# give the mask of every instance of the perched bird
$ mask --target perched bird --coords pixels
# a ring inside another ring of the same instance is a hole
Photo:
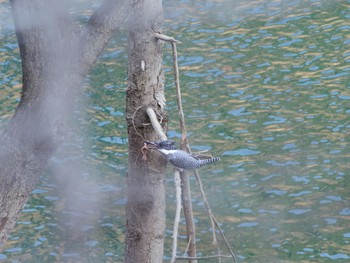
[[[158,151],[174,166],[181,169],[190,170],[196,169],[201,167],[209,163],[215,162],[221,159],[217,157],[211,157],[201,158],[198,156],[193,155],[181,150],[177,150],[173,141],[164,140],[166,141],[151,142],[147,141],[145,143],[155,146]]]

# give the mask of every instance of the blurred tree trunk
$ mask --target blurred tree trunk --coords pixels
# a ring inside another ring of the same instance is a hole
[[[160,155],[148,150],[148,161],[143,161],[141,151],[143,140],[156,140],[156,135],[151,125],[144,125],[150,122],[145,112],[147,107],[152,107],[159,116],[163,116],[163,108],[165,103],[163,86],[162,51],[162,43],[154,37],[162,23],[162,0],[134,1],[132,3],[131,20],[129,24],[128,57],[128,77],[126,105],[126,115],[128,127],[129,143],[129,169],[127,175],[127,201],[126,214],[127,222],[126,227],[125,262],[135,263],[140,262],[148,262],[153,263],[162,262],[165,225],[165,189],[164,184],[165,162]]]
[[[86,25],[78,26],[70,15],[65,1],[47,0],[10,0],[22,62],[23,83],[21,100],[15,113],[0,138],[0,247],[4,244],[10,231],[14,226],[21,210],[35,186],[47,162],[64,138],[67,122],[72,112],[83,79],[104,47],[127,14],[128,0],[105,0],[100,7],[95,11]]]

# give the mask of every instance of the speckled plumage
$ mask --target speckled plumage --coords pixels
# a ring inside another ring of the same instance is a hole
[[[181,169],[190,170],[196,169],[201,167],[209,163],[215,162],[220,160],[220,158],[216,157],[200,158],[181,150],[176,150],[175,143],[172,141],[167,140],[154,142],[145,141],[146,144],[154,145],[159,152],[174,166]]]
[[[184,169],[187,170],[191,170],[199,168],[209,163],[215,162],[220,160],[220,158],[214,157],[207,158],[203,159],[201,159],[186,152],[181,150],[172,150],[158,149],[169,161],[171,164],[178,168]]]

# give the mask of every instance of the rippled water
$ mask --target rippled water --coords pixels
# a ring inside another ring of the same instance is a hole
[[[189,132],[189,141],[194,150],[209,150],[213,155],[220,156],[223,161],[201,170],[203,182],[212,208],[241,262],[348,262],[350,258],[350,223],[349,158],[348,147],[350,107],[349,70],[350,54],[350,1],[180,1],[169,1],[164,3],[167,20],[163,32],[182,41],[178,48],[184,108]],[[127,137],[124,116],[125,77],[126,73],[125,34],[114,40],[94,69],[86,82],[84,109],[76,114],[84,135],[76,137],[58,153],[26,207],[0,259],[7,261],[46,262],[68,261],[75,262],[118,262],[123,260],[124,204],[124,177],[127,159]],[[18,53],[13,37],[1,37],[0,42],[1,61],[0,128],[10,115],[18,100],[20,84]],[[202,255],[216,254],[217,250],[211,244],[211,232],[202,200],[193,179],[194,207],[198,230],[198,248]],[[167,79],[166,92],[170,121],[169,137],[179,140],[176,104],[171,64],[171,49],[166,45],[164,52]],[[168,220],[166,257],[170,255],[170,241],[174,204],[171,169],[168,170]],[[184,232],[180,232],[180,249],[185,250]],[[62,188],[67,179],[69,187]],[[66,170],[57,170],[62,165]]]

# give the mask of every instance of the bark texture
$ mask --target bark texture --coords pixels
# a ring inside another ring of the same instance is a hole
[[[64,1],[46,0],[11,0],[11,5],[22,62],[23,82],[21,101],[13,117],[0,137],[0,247],[4,244],[10,231],[13,227],[22,208],[36,184],[49,159],[63,140],[65,133],[67,121],[70,117],[79,88],[84,77],[88,72],[96,58],[126,15],[127,1],[117,1],[108,0],[93,14],[87,25],[81,27],[75,24],[69,14],[68,8]]]
[[[141,150],[144,139],[151,140],[157,140],[156,135],[151,125],[145,125],[150,122],[145,112],[147,107],[152,107],[161,117],[165,103],[164,96],[164,81],[162,65],[162,44],[154,36],[162,22],[162,5],[161,0],[149,0],[147,1],[132,1],[133,9],[132,19],[129,23],[128,68],[127,100],[126,115],[128,127],[129,143],[129,169],[127,175],[127,199],[126,216],[127,220],[126,227],[125,262],[135,263],[142,262],[162,262],[163,253],[165,222],[165,194],[164,177],[166,161],[156,152],[148,151],[147,161],[142,160]]]

